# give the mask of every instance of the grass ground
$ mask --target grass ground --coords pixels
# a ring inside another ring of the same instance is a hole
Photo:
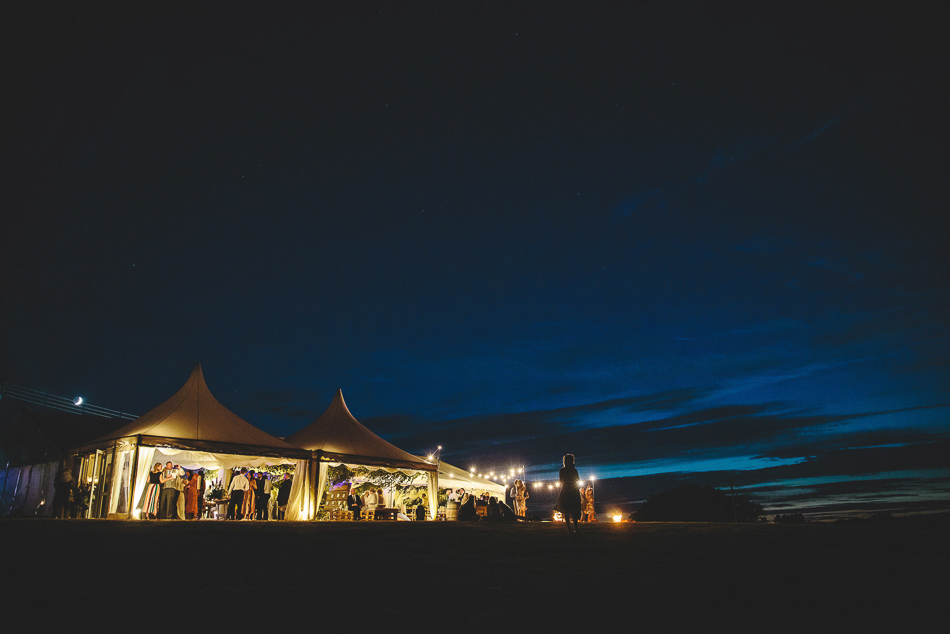
[[[3,546],[2,596],[8,620],[23,613],[50,625],[93,623],[155,627],[165,624],[248,628],[298,626],[356,631],[460,630],[569,629],[578,624],[589,628],[680,632],[701,628],[713,631],[883,630],[895,627],[915,632],[943,614],[950,584],[950,532],[944,529],[825,525],[761,525],[648,523],[586,525],[573,540],[561,524],[502,525],[455,523],[126,522],[78,520],[0,520],[0,542]]]

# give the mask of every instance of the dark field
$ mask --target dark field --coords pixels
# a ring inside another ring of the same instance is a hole
[[[303,626],[309,630],[392,631],[554,629],[577,625],[590,629],[684,631],[698,626],[711,631],[885,630],[895,626],[912,632],[943,616],[950,586],[950,533],[947,529],[827,525],[635,524],[582,526],[579,538],[571,539],[562,525],[539,523],[511,526],[450,523],[125,522],[65,520],[7,520],[0,522],[3,551],[3,602],[9,624],[28,616],[30,626],[98,624],[120,628],[265,627]]]

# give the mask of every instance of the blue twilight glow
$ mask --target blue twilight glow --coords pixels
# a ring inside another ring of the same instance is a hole
[[[523,13],[515,6],[473,13],[453,4],[433,14],[413,6],[376,12],[346,3],[316,3],[296,17],[233,15],[225,25],[212,13],[170,11],[159,21],[93,7],[77,16],[10,8],[15,31],[3,60],[7,106],[0,187],[8,220],[0,253],[0,323],[4,325],[2,380],[62,395],[94,389],[94,401],[122,411],[145,412],[175,392],[198,361],[217,399],[249,422],[285,437],[320,415],[339,387],[356,418],[403,449],[425,455],[441,443],[441,458],[452,464],[526,464],[532,476],[552,478],[565,452],[601,478],[624,478],[624,501],[684,483],[740,486],[765,500],[800,507],[938,498],[950,465],[950,256],[942,230],[950,194],[944,20],[921,7],[840,8],[814,20],[788,4],[732,12],[718,3],[688,3],[685,9],[645,3],[609,3],[596,12],[579,3]],[[300,24],[331,25],[315,35]]]

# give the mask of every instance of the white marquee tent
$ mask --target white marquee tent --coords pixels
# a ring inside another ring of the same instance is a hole
[[[286,515],[287,519],[312,519],[319,508],[326,485],[327,469],[331,465],[369,466],[386,470],[394,470],[425,472],[428,476],[430,516],[434,518],[438,509],[438,470],[437,465],[402,450],[380,437],[360,423],[349,410],[343,398],[342,391],[338,390],[331,404],[323,414],[307,426],[287,438],[287,442],[312,452],[313,461],[309,466],[303,461],[298,463]]]
[[[218,402],[208,389],[199,363],[194,369],[186,384],[170,398],[139,418],[74,451],[96,464],[89,471],[97,479],[110,484],[103,492],[109,499],[99,516],[131,517],[140,506],[151,466],[156,462],[172,461],[185,467],[219,469],[225,477],[222,484],[227,485],[231,469],[238,466],[255,467],[277,464],[293,464],[311,457],[309,453],[246,422]]]

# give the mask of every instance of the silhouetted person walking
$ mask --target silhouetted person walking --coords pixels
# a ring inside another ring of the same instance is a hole
[[[560,512],[568,528],[569,533],[576,534],[578,520],[581,514],[581,499],[579,489],[579,476],[575,466],[575,458],[573,454],[566,454],[563,458],[563,466],[559,472],[560,490],[555,508],[556,511]],[[573,518],[573,528],[570,522]]]

